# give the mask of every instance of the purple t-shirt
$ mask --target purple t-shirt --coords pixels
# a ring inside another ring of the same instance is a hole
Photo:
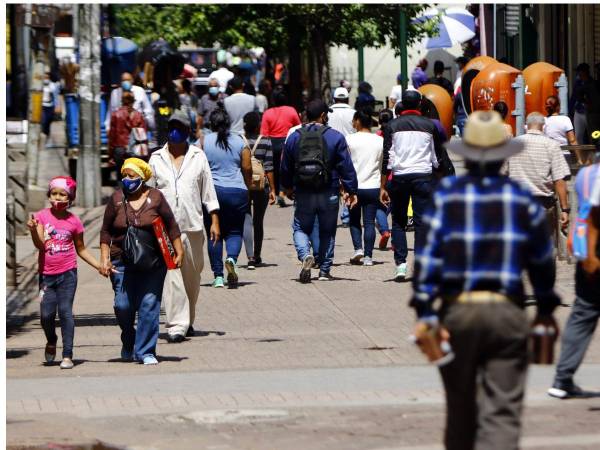
[[[65,219],[60,219],[53,215],[49,207],[38,212],[34,217],[39,221],[43,228],[45,249],[39,253],[39,272],[45,275],[55,275],[63,273],[72,269],[77,268],[77,255],[73,241],[75,236],[84,232],[84,228],[80,220],[76,215],[69,213]]]
[[[417,89],[421,86],[428,83],[428,78],[426,74],[421,68],[422,67],[416,67],[413,72],[411,76],[412,82],[414,88]]]

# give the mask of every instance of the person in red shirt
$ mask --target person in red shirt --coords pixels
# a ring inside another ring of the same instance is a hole
[[[279,175],[281,156],[286,137],[290,128],[301,124],[298,112],[292,107],[287,105],[288,101],[286,93],[283,89],[277,89],[273,94],[273,99],[275,106],[266,110],[263,116],[260,132],[261,135],[270,138],[272,145],[274,168],[275,191],[278,195],[277,203],[281,208],[286,206],[283,194],[280,189]]]
[[[114,159],[117,171],[117,175],[120,176],[122,165],[126,158],[137,156],[129,153],[129,143],[130,133],[133,128],[144,128],[146,131],[146,125],[143,114],[133,108],[134,100],[134,95],[130,92],[125,91],[122,95],[122,106],[111,114],[110,126],[108,138],[109,158]]]

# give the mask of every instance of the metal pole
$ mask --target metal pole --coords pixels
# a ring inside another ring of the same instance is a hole
[[[480,42],[480,54],[483,56],[487,56],[487,34],[486,30],[485,9],[485,5],[480,3],[479,8]]]
[[[523,10],[520,5],[519,17],[518,42],[518,47],[517,51],[518,55],[518,68],[522,70],[524,65],[523,44]]]
[[[518,136],[524,134],[525,116],[525,84],[522,75],[518,75],[515,81],[511,86],[514,90],[515,100],[515,108],[512,114],[516,120],[516,126],[515,135]]]
[[[560,115],[568,115],[568,83],[566,75],[563,72],[560,76],[557,82],[554,83],[554,86],[558,88],[558,95],[560,103]]]
[[[408,57],[407,52],[407,20],[406,13],[403,7],[401,5],[399,8],[399,37],[400,51],[401,73],[402,79],[401,83],[403,92],[407,87],[408,77],[407,70],[407,61]]]
[[[79,4],[79,31],[80,77],[79,89],[80,99],[80,149],[77,164],[77,179],[80,190],[79,200],[81,206],[88,208],[97,206],[101,204],[100,145],[100,126],[99,119],[100,83],[100,4]]]
[[[358,79],[359,83],[364,81],[365,78],[364,73],[364,49],[362,46],[358,48]]]

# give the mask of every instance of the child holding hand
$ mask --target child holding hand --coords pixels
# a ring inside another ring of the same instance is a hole
[[[71,177],[61,176],[52,179],[49,184],[48,195],[51,207],[44,209],[33,215],[27,224],[34,244],[39,251],[40,297],[40,310],[41,324],[47,340],[45,351],[45,360],[49,363],[55,360],[57,337],[55,330],[55,318],[58,310],[63,344],[63,359],[60,365],[61,369],[73,369],[73,353],[74,321],[72,309],[77,283],[77,255],[93,267],[100,271],[100,264],[85,247],[83,236],[84,228],[79,218],[68,210],[76,196],[76,183]]]

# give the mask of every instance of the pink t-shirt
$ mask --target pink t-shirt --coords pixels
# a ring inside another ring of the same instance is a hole
[[[285,138],[290,128],[301,124],[297,111],[293,107],[287,106],[268,108],[263,115],[260,134],[264,136],[276,138]]]
[[[39,272],[45,275],[55,275],[63,273],[72,269],[77,268],[77,255],[73,240],[75,236],[84,232],[84,228],[80,220],[76,215],[69,213],[65,219],[59,219],[53,215],[49,207],[38,212],[35,217],[43,227],[45,248],[44,252],[40,251],[39,260]]]

